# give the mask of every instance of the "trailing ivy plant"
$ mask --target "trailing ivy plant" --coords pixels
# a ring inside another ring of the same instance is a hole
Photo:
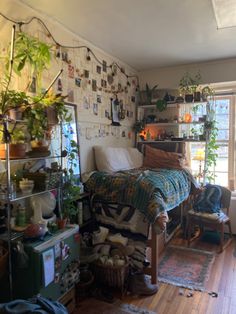
[[[211,168],[216,165],[216,161],[218,156],[217,151],[219,147],[219,145],[217,145],[217,140],[218,130],[215,119],[214,120],[215,112],[212,107],[213,103],[212,99],[210,103],[209,101],[206,106],[208,121],[207,119],[204,123],[203,131],[204,129],[204,134],[206,138],[207,142],[207,150],[206,163],[205,172],[206,178],[209,182],[213,182],[215,178],[215,175]]]

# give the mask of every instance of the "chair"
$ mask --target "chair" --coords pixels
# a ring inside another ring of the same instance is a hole
[[[232,233],[231,224],[229,216],[230,205],[231,195],[231,191],[224,187],[220,187],[222,192],[221,201],[221,210],[225,212],[225,214],[218,215],[214,213],[214,214],[209,213],[197,212],[192,209],[188,211],[187,218],[187,235],[188,247],[191,242],[200,236],[204,230],[204,226],[205,227],[215,230],[220,233],[220,248],[219,253],[221,253],[225,247],[231,243],[232,239]],[[199,235],[194,237],[191,239],[192,228],[197,225],[200,227],[200,231]],[[225,243],[224,238],[224,226],[227,225],[228,227],[230,237]]]

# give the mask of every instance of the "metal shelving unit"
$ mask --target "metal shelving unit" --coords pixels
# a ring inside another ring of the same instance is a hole
[[[34,191],[28,194],[24,194],[20,192],[16,192],[12,191],[11,168],[11,163],[22,163],[42,160],[43,159],[59,159],[62,166],[62,158],[65,156],[62,156],[62,144],[60,144],[60,155],[36,157],[10,158],[10,138],[5,144],[5,159],[1,159],[5,162],[6,174],[6,178],[5,182],[6,188],[5,199],[4,194],[0,194],[1,198],[1,201],[5,202],[6,206],[6,226],[7,230],[6,233],[0,236],[0,240],[7,242],[8,252],[8,274],[10,299],[14,298],[13,297],[13,275],[12,252],[12,241],[17,240],[18,238],[23,236],[23,233],[18,235],[11,230],[11,219],[12,203],[26,199],[32,196],[39,195],[55,190],[58,190],[57,196],[58,204],[58,211],[61,212],[61,190],[62,178],[60,179],[60,183],[58,187],[47,189],[40,191]],[[4,131],[8,130],[9,124],[17,122],[18,123],[26,123],[22,120],[12,121],[7,116],[2,118],[0,122],[3,126]],[[62,141],[62,127],[60,124],[60,131],[61,135],[59,140]]]

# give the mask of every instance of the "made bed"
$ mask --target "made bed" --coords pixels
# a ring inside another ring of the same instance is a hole
[[[145,145],[144,154],[140,153],[137,149],[129,148],[95,147],[94,149],[96,164],[99,171],[92,172],[85,184],[86,188],[92,195],[92,206],[94,209],[96,220],[101,226],[108,228],[121,243],[124,239],[128,239],[125,245],[132,248],[129,256],[132,269],[142,269],[152,277],[152,283],[156,283],[157,279],[158,250],[157,249],[157,233],[162,233],[167,217],[167,212],[179,206],[188,199],[192,190],[196,185],[194,180],[187,168],[182,153],[171,152],[167,152]],[[147,268],[146,255],[146,248],[151,247],[151,266]],[[173,142],[172,149],[177,146]]]

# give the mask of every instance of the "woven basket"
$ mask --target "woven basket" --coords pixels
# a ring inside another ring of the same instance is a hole
[[[123,293],[126,285],[129,272],[129,261],[127,256],[124,252],[123,246],[121,244],[115,243],[106,242],[104,243],[99,243],[94,246],[101,245],[105,245],[109,244],[113,248],[119,250],[120,256],[124,257],[125,263],[123,266],[110,266],[102,264],[98,261],[94,262],[93,266],[94,274],[96,281],[103,284],[113,288],[118,288],[122,290],[122,295]]]
[[[8,252],[4,247],[0,246],[0,279],[6,272],[8,261]]]
[[[33,180],[34,182],[34,186],[35,190],[42,190],[56,188],[59,186],[62,173],[61,171],[56,171],[58,172],[40,173],[41,172],[29,173],[25,174],[24,177],[30,180]]]

